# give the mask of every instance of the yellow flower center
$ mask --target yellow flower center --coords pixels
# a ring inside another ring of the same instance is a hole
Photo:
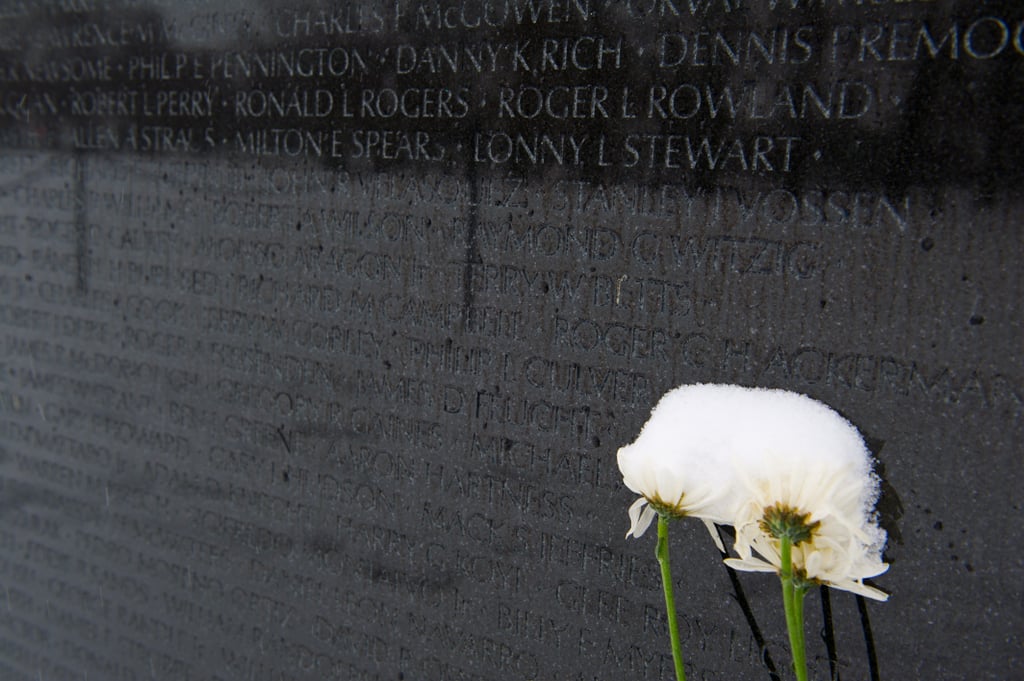
[[[811,539],[820,522],[809,522],[810,513],[804,512],[782,503],[778,503],[764,509],[763,516],[759,523],[760,530],[777,540],[787,536],[794,546]]]
[[[648,504],[660,515],[678,518],[687,517],[688,513],[683,509],[683,499],[685,495],[681,495],[677,501],[673,504],[665,501],[659,497],[647,497]]]

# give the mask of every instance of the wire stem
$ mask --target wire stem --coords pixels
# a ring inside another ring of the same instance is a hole
[[[658,540],[656,550],[656,556],[660,565],[666,605],[668,625],[677,681],[685,681],[686,678],[678,632],[678,627],[669,560],[668,533],[668,516],[658,514]]]

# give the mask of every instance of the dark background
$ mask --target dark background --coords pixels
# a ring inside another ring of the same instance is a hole
[[[614,452],[633,439],[660,395],[681,383],[708,381],[788,388],[827,402],[861,429],[878,460],[890,571],[873,582],[892,596],[882,605],[840,591],[808,598],[808,652],[813,678],[1007,679],[1020,672],[1021,237],[1022,14],[1012,3],[588,2],[566,3],[489,2],[491,25],[473,26],[481,3],[5,3],[0,14],[0,144],[0,581],[0,662],[7,679],[665,679],[672,673],[652,537],[624,541],[631,495],[620,483]],[[776,579],[727,571],[699,524],[677,523],[672,544],[684,649],[691,679],[762,679],[789,673]],[[552,115],[510,118],[500,104],[506,92],[553,93]],[[663,118],[650,99],[658,91],[702,97],[692,116]],[[391,113],[358,105],[412,90],[422,109]],[[320,72],[317,54],[348,55],[351,68]],[[363,143],[374,133],[395,145],[367,159]],[[282,101],[281,115],[252,111],[269,92]],[[737,114],[711,113],[727,88],[736,98]],[[683,39],[708,51],[658,54]],[[595,69],[598,39],[618,51]],[[607,117],[591,104],[598,87],[607,93]],[[578,91],[577,117],[558,117]],[[575,64],[558,55],[582,39]],[[281,60],[316,66],[289,75]]]

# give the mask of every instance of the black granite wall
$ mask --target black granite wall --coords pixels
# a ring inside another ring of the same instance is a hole
[[[667,679],[672,673],[652,538],[624,541],[631,495],[620,483],[614,452],[633,438],[661,393],[683,382],[712,381],[794,389],[831,404],[862,430],[879,460],[891,571],[874,582],[892,594],[888,604],[867,604],[842,591],[808,598],[809,655],[813,679],[1008,679],[1021,673],[1021,236],[1024,118],[1024,16],[1019,3],[928,0],[450,0],[287,3],[279,2],[0,1],[0,655],[2,679],[392,679]],[[697,524],[679,524],[673,548],[688,670],[693,680],[790,678],[776,579],[730,572]]]

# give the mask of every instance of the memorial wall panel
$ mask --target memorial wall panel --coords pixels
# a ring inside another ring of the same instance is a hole
[[[873,582],[892,596],[882,605],[839,590],[808,598],[808,648],[812,679],[1009,679],[1022,672],[1021,460],[1024,17],[1019,3],[927,0],[416,0],[328,2],[0,1],[0,678],[21,679],[560,681],[669,678],[673,673],[653,538],[623,540],[634,495],[623,486],[615,451],[633,439],[662,393],[682,383],[711,382],[792,389],[830,404],[861,429],[878,461],[890,571]],[[731,572],[696,521],[673,529],[680,627],[692,680],[792,678],[777,583],[771,576]]]

